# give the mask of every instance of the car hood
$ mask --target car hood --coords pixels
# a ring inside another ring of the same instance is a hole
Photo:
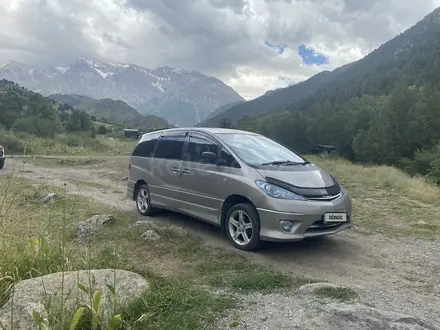
[[[332,177],[317,166],[313,164],[304,165],[274,166],[265,166],[257,169],[262,176],[266,178],[269,178],[284,182],[290,185],[302,188],[325,188],[333,186],[337,183],[335,181]]]

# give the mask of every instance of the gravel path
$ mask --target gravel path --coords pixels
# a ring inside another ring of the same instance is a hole
[[[354,301],[342,302],[329,298],[319,298],[310,294],[299,294],[295,292],[264,295],[258,293],[237,297],[241,308],[218,320],[218,329],[255,330],[291,329],[312,330],[386,330],[390,329],[409,330],[440,330],[440,324],[436,324],[424,318],[408,314],[401,310],[397,313],[370,306],[361,302],[362,298]]]

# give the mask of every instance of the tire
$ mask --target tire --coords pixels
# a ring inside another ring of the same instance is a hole
[[[3,158],[1,159],[0,160],[0,169],[3,169],[5,163],[5,159]]]
[[[228,238],[234,247],[241,250],[248,251],[254,251],[260,248],[264,244],[260,239],[260,222],[258,212],[252,204],[248,203],[240,203],[242,204],[237,204],[231,207],[226,216],[225,221],[225,230]],[[247,224],[248,229],[245,228]],[[233,222],[234,219],[237,222]]]
[[[136,197],[135,201],[138,212],[143,216],[149,216],[153,215],[155,210],[151,205],[151,201],[150,192],[149,188],[147,184],[143,184],[137,189],[136,193]],[[143,199],[143,203],[140,202],[140,199]]]

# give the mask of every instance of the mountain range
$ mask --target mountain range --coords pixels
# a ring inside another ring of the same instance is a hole
[[[191,71],[165,66],[150,70],[138,65],[115,63],[104,63],[86,57],[82,57],[72,63],[56,67],[40,68],[26,64],[13,61],[0,65],[0,79],[6,79],[45,96],[56,94],[73,94],[82,95],[96,99],[105,99],[109,98],[125,102],[142,114],[150,114],[162,117],[177,126],[192,126],[208,117],[215,110],[225,105],[244,100],[238,93],[217,78],[211,77],[195,71]]]

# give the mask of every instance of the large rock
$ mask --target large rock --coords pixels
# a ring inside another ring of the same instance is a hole
[[[66,315],[73,316],[72,312],[81,303],[89,303],[90,299],[88,295],[77,287],[78,282],[89,288],[90,278],[95,278],[95,290],[102,289],[103,293],[101,306],[104,319],[108,320],[113,312],[113,296],[106,285],[115,287],[118,306],[124,305],[132,301],[144,293],[149,289],[149,283],[145,278],[135,273],[123,270],[103,269],[87,271],[87,270],[80,271],[64,272],[64,281],[62,272],[51,274],[22,281],[16,284],[14,288],[14,294],[4,306],[0,310],[0,321],[4,329],[11,330],[38,329],[32,314],[36,310],[42,317],[48,316],[43,303],[49,299],[55,302],[61,296],[62,286],[63,288],[66,309],[72,311]],[[13,328],[11,326],[11,308],[13,308],[14,321]]]
[[[309,318],[307,323],[302,329],[307,330],[311,329],[344,330],[388,330],[392,329],[407,330],[439,330],[440,328],[424,320],[417,317],[398,313],[390,312],[371,307],[358,303],[350,304],[346,303],[332,303],[322,306],[319,313],[313,318]]]

